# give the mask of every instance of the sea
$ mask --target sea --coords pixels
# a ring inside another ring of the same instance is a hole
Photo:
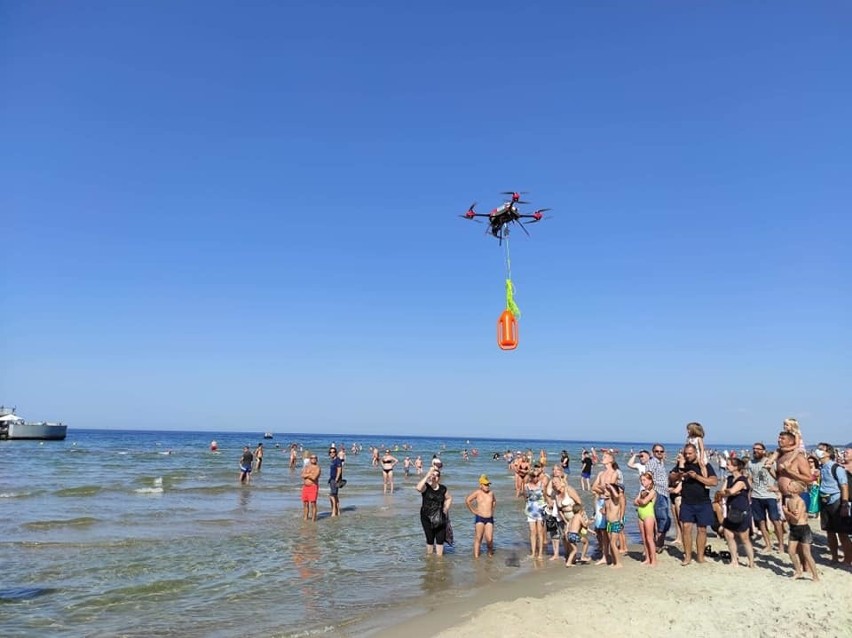
[[[501,455],[508,450],[546,451],[551,468],[566,449],[572,458],[570,484],[579,490],[579,459],[582,448],[615,448],[626,479],[629,498],[638,492],[638,475],[625,466],[631,449],[647,448],[651,442],[633,442],[479,439],[343,435],[277,434],[264,441],[262,433],[69,429],[65,441],[0,441],[0,462],[5,471],[0,490],[0,634],[5,637],[81,636],[96,637],[229,637],[249,633],[271,636],[367,636],[421,610],[439,597],[468,595],[477,589],[543,568],[529,557],[529,533],[521,499],[515,497],[512,477]],[[421,457],[426,468],[436,453],[444,461],[443,480],[455,500],[451,512],[455,541],[442,558],[426,557],[416,474],[404,477],[402,459]],[[472,517],[463,504],[482,473],[488,474],[498,501],[495,526],[495,557],[472,559]],[[300,494],[301,451],[296,470],[289,467],[290,444],[318,453],[323,470],[317,523],[303,521]],[[327,450],[332,443],[347,448],[340,517],[329,518]],[[371,464],[370,447],[390,450],[398,460],[394,494],[383,494],[381,470]],[[248,486],[238,483],[239,462],[244,444],[253,449],[262,441],[266,450],[263,466]],[[640,542],[635,518],[628,509],[627,529],[631,542]],[[592,514],[592,501],[584,495],[586,510]]]

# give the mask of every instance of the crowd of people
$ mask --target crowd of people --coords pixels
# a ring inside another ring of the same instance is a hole
[[[795,578],[819,579],[811,548],[813,537],[810,520],[818,516],[833,563],[852,567],[850,488],[852,481],[852,445],[839,451],[826,442],[807,450],[796,419],[786,419],[773,452],[762,442],[755,442],[750,450],[714,450],[705,445],[705,430],[697,421],[687,425],[685,444],[674,452],[674,461],[667,461],[667,450],[661,443],[628,455],[627,468],[638,473],[639,489],[628,496],[623,472],[616,458],[626,456],[613,449],[581,450],[579,490],[570,484],[570,453],[565,449],[548,473],[547,452],[506,452],[503,457],[513,478],[515,498],[521,502],[529,529],[530,557],[540,559],[563,560],[566,567],[591,561],[619,569],[629,550],[624,526],[632,506],[642,540],[642,563],[652,567],[667,548],[686,565],[718,556],[708,547],[708,529],[725,540],[728,549],[717,557],[739,568],[741,552],[748,567],[755,567],[755,541],[763,550],[789,554]],[[405,478],[415,471],[419,479],[415,487],[421,496],[420,520],[428,554],[442,555],[453,534],[449,513],[454,499],[442,481],[443,460],[436,454],[425,469],[421,456],[402,460]],[[498,502],[486,473],[463,501],[473,518],[473,556],[480,557],[483,543],[489,556],[494,554],[494,522]],[[316,522],[320,475],[317,454],[306,453],[302,471],[304,518]],[[344,485],[345,445],[328,449],[329,471],[327,480],[332,517],[340,515],[338,491]],[[381,470],[383,493],[394,493],[394,469],[400,462],[389,449],[371,448],[371,464]],[[240,461],[240,481],[249,481],[254,457],[255,469],[260,469],[263,453],[261,445],[253,456],[246,446]],[[291,468],[296,452],[291,448]]]

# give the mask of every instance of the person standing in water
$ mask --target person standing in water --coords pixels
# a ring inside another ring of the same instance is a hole
[[[383,493],[393,493],[394,489],[393,474],[394,466],[398,463],[398,459],[391,455],[390,451],[386,450],[385,454],[381,457],[381,466],[383,477]]]
[[[250,484],[251,480],[251,474],[254,460],[253,455],[248,446],[244,446],[239,466],[240,468],[239,480],[241,484]]]
[[[493,556],[494,552],[493,543],[494,513],[497,501],[495,496],[491,490],[491,483],[486,474],[482,474],[479,479],[479,488],[468,495],[465,501],[466,506],[474,516],[474,545],[473,554],[476,559],[480,556],[481,544],[485,540],[488,555]]]

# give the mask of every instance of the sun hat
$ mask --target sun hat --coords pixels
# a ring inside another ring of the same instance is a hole
[[[489,485],[491,484],[486,474],[482,474],[479,479],[479,484],[482,485]]]

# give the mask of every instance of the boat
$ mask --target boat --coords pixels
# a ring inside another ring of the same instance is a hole
[[[270,432],[265,432],[263,436],[264,439],[273,439],[273,434]]]
[[[62,423],[44,422],[28,422],[15,413],[15,408],[8,408],[0,405],[0,439],[17,440],[64,440],[67,435],[67,425]]]

